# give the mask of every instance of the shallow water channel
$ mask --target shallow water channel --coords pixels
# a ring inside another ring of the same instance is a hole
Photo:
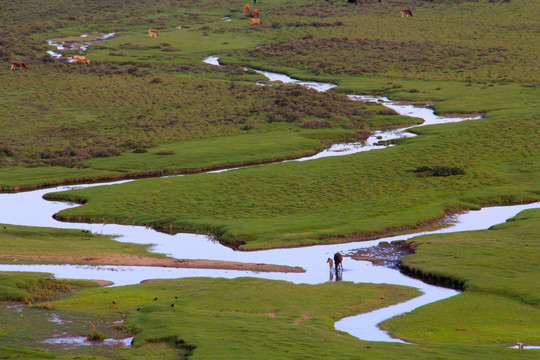
[[[473,211],[447,219],[452,226],[435,231],[391,237],[372,241],[247,252],[234,251],[203,235],[183,233],[170,235],[140,226],[131,226],[108,224],[67,223],[56,221],[52,216],[60,210],[80,205],[43,200],[42,196],[46,193],[86,187],[108,186],[134,180],[108,183],[65,186],[26,192],[0,194],[0,223],[18,225],[80,229],[89,230],[95,233],[114,234],[117,241],[141,244],[152,244],[152,251],[180,259],[202,259],[285,265],[304,268],[306,273],[277,273],[225,270],[124,266],[33,265],[0,265],[0,271],[27,271],[52,273],[55,277],[63,278],[108,280],[114,282],[114,286],[137,284],[144,280],[192,277],[221,277],[225,278],[252,277],[289,281],[295,283],[315,284],[330,281],[326,259],[336,252],[346,254],[354,250],[373,246],[383,241],[405,240],[421,234],[477,230],[481,230],[502,222],[525,209],[540,207],[540,203],[524,205],[485,208],[479,211]],[[336,330],[345,331],[363,340],[374,341],[403,341],[391,337],[377,327],[378,323],[426,304],[457,295],[457,291],[430,285],[402,274],[396,270],[373,265],[365,261],[355,261],[345,256],[342,280],[358,283],[383,283],[415,287],[422,291],[423,295],[406,302],[364,314],[343,319],[335,323]],[[357,152],[383,148],[374,144],[381,138],[386,139],[413,135],[404,130],[380,132],[364,143],[344,144],[334,146],[316,155],[294,161],[312,160],[327,156],[344,156]],[[362,97],[354,95],[350,99],[365,101],[378,101],[404,115],[425,118],[423,125],[467,120],[467,118],[444,118],[434,115],[432,110],[394,103],[385,98]],[[283,75],[275,74],[281,77],[280,81],[299,82]],[[275,75],[262,71],[271,81]]]

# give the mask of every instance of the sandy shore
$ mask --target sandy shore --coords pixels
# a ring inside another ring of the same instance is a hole
[[[169,267],[180,268],[216,269],[233,270],[261,271],[270,272],[292,272],[296,273],[305,272],[304,268],[258,263],[247,263],[228,261],[193,259],[158,258],[133,255],[121,255],[89,256],[64,256],[42,255],[24,255],[0,255],[0,262],[7,264],[34,263],[61,264],[85,265],[136,266]]]

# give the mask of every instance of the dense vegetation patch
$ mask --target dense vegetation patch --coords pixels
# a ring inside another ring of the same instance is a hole
[[[426,166],[420,166],[413,171],[420,177],[439,176],[447,177],[445,176],[461,175],[465,175],[465,170],[459,167],[437,166],[432,167]]]
[[[265,45],[249,51],[248,55],[257,58],[263,58],[276,59],[280,65],[288,65],[293,64],[315,74],[379,75],[388,76],[405,76],[409,78],[431,78],[435,80],[447,80],[467,70],[472,70],[484,72],[494,65],[506,62],[513,56],[508,49],[501,47],[494,47],[488,48],[461,46],[450,47],[446,44],[435,43],[430,41],[421,42],[413,40],[400,41],[383,39],[357,38],[335,38],[299,40]]]
[[[538,63],[534,45],[537,29],[532,14],[537,10],[536,5],[529,1],[498,2],[484,1],[385,1],[378,3],[371,1],[359,1],[357,6],[343,2],[311,2],[300,5],[289,4],[273,9],[268,16],[274,29],[314,16],[323,17],[325,22],[342,21],[344,26],[330,28],[324,27],[299,28],[295,31],[280,31],[278,40],[254,49],[244,50],[227,61],[242,62],[263,62],[275,68],[295,68],[309,73],[329,76],[342,74],[379,76],[434,80],[455,80],[484,82],[533,81],[538,78],[538,67],[523,65]],[[414,18],[400,18],[400,9],[411,8]]]
[[[0,166],[80,166],[85,159],[118,155],[127,150],[142,149],[173,141],[237,134],[252,130],[279,129],[282,122],[298,128],[304,122],[318,119],[325,121],[326,127],[332,127],[359,130],[370,130],[363,120],[375,114],[362,103],[350,101],[343,94],[324,94],[297,86],[262,87],[257,85],[223,81],[213,81],[173,75],[162,75],[158,84],[152,76],[134,76],[127,74],[74,73],[68,76],[61,70],[42,67],[23,74],[3,74],[4,78],[17,81],[8,81],[6,90],[10,95],[3,99],[2,103],[7,115],[0,126]],[[38,77],[42,86],[50,86],[50,91],[44,92],[34,84]]]

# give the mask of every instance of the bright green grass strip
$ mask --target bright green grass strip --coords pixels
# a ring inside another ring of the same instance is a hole
[[[13,263],[13,258],[20,256],[58,256],[58,262],[62,262],[61,256],[80,257],[80,262],[84,262],[84,257],[99,256],[128,255],[138,256],[161,257],[160,255],[149,253],[147,251],[148,246],[127,243],[123,243],[112,240],[111,236],[95,234],[86,231],[66,229],[59,229],[35,227],[30,227],[0,224],[0,248],[2,248],[2,255],[10,258],[7,260],[0,258],[0,262],[6,262]],[[37,259],[30,261],[18,258],[17,263],[42,263],[45,261]]]
[[[200,140],[185,141],[162,145],[156,148],[147,149],[144,153],[128,152],[116,157],[92,159],[84,163],[91,168],[106,170],[140,172],[148,171],[171,170],[178,171],[205,168],[225,167],[235,164],[256,163],[270,160],[296,157],[311,153],[316,149],[322,147],[321,141],[326,139],[352,136],[352,131],[325,129],[323,130],[305,130],[285,131],[229,136]]]
[[[125,175],[114,171],[105,171],[88,168],[84,169],[79,169],[54,166],[44,167],[33,168],[19,167],[1,168],[0,189],[11,191],[21,189],[39,187],[50,185],[66,184],[78,182],[90,182],[96,179],[113,179]]]
[[[493,227],[489,230],[424,236],[411,240],[418,245],[415,254],[403,258],[402,262],[408,267],[420,270],[425,273],[458,279],[464,281],[466,289],[464,293],[455,297],[423,307],[401,317],[387,321],[383,326],[394,334],[416,343],[445,344],[504,344],[509,346],[516,342],[535,345],[540,343],[540,337],[538,333],[540,293],[538,257],[540,257],[540,209],[530,209],[522,212],[509,222]]]

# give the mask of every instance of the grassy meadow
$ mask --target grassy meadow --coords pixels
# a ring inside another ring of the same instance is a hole
[[[126,184],[48,194],[47,198],[77,201],[85,205],[58,213],[60,219],[116,222],[211,234],[225,245],[246,250],[353,241],[433,227],[447,214],[492,205],[540,201],[540,153],[538,0],[442,0],[358,0],[357,6],[343,1],[269,0],[257,2],[262,26],[251,26],[242,1],[120,0],[114,2],[22,0],[0,4],[0,191],[7,192],[65,184],[152,176]],[[404,259],[404,265],[427,276],[451,278],[464,283],[464,293],[386,322],[382,326],[398,337],[419,344],[367,343],[333,329],[334,320],[415,297],[416,291],[395,286],[343,283],[303,285],[256,279],[185,279],[147,282],[136,286],[88,289],[93,283],[50,279],[42,274],[0,273],[0,357],[11,359],[254,359],[317,359],[333,357],[348,359],[534,359],[539,351],[506,349],[517,341],[539,345],[538,328],[538,210],[530,210],[490,230],[415,238],[416,253]],[[397,146],[360,154],[310,161],[257,165],[311,154],[337,142],[361,139],[374,130],[419,123],[418,119],[397,116],[380,105],[349,101],[345,94],[374,94],[434,108],[439,114],[484,114],[483,119],[413,129],[420,136],[404,139]],[[109,237],[68,230],[6,226],[0,233],[0,253],[11,262],[16,256],[121,254],[148,256],[145,247],[116,243]],[[122,349],[99,346],[74,349],[45,345],[40,341],[61,331],[47,319],[55,314],[68,321],[60,327],[73,336],[86,336],[94,325],[109,338],[136,335],[132,348]],[[265,81],[263,76],[244,67],[282,72],[297,78],[333,82],[339,86],[326,93]],[[84,54],[91,64],[71,64],[64,58],[79,54],[78,50],[56,50],[47,40],[68,45],[111,33],[114,37],[93,43]],[[464,173],[450,176],[420,176],[414,170],[427,166],[459,167]],[[9,71],[13,60],[26,61],[27,71]],[[203,175],[201,171],[255,165],[228,172]],[[209,55],[220,56],[220,68],[201,62]],[[413,18],[400,18],[399,10],[411,7]],[[58,61],[47,54],[50,49],[65,55]],[[160,31],[157,40],[147,35],[150,28]],[[189,176],[155,178],[175,173]]]
[[[129,256],[159,258],[163,258],[163,255],[147,252],[148,246],[114,241],[112,236],[108,235],[96,234],[86,230],[57,229],[36,227],[18,226],[6,224],[0,224],[0,247],[2,251],[0,258],[2,263],[18,264],[33,263],[66,263],[65,258],[72,260],[76,257],[81,265],[97,256]]]
[[[457,279],[463,282],[465,290],[463,294],[425,306],[405,315],[386,321],[382,326],[394,335],[415,343],[461,344],[489,344],[506,343],[509,347],[515,342],[536,343],[540,342],[538,332],[540,293],[538,278],[538,258],[540,254],[540,209],[531,209],[522,212],[505,223],[494,226],[488,230],[423,236],[410,240],[417,247],[415,254],[407,256],[401,260],[404,266],[413,269],[420,269],[429,277],[435,276]]]

